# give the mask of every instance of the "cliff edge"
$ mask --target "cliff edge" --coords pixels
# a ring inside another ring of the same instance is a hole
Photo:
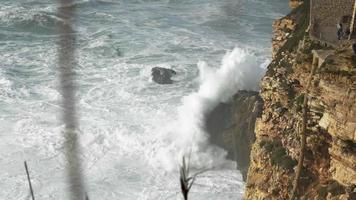
[[[273,25],[274,30],[273,47],[273,60],[260,84],[261,89],[260,94],[263,101],[262,116],[256,119],[255,129],[256,139],[252,146],[245,193],[245,200],[255,200],[290,199],[294,179],[301,150],[301,131],[303,124],[303,100],[305,96],[308,100],[305,110],[306,140],[299,184],[297,188],[297,199],[356,199],[356,56],[352,51],[350,46],[332,47],[322,42],[311,39],[308,32],[310,1],[293,1],[289,4],[294,7],[290,14],[283,18],[275,21]]]

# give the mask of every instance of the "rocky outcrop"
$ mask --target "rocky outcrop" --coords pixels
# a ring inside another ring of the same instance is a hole
[[[273,60],[269,66],[266,74],[262,80],[260,95],[264,102],[262,116],[257,119],[255,126],[256,140],[252,146],[250,166],[248,171],[245,195],[245,200],[258,200],[289,199],[293,184],[297,162],[300,152],[300,131],[302,124],[302,103],[305,95],[308,95],[307,116],[307,137],[305,154],[298,193],[299,199],[356,199],[356,57],[350,48],[342,49],[334,49],[309,38],[307,31],[308,23],[308,0],[294,10],[288,18],[277,21],[274,25],[276,37],[283,36],[278,40],[274,40],[273,49],[274,53]],[[319,59],[312,54],[313,50],[324,50],[328,50],[328,57],[322,59],[322,63],[317,63]],[[312,66],[317,66],[316,70],[311,80],[310,89],[306,89]],[[294,24],[292,28],[286,28],[287,24]]]
[[[292,9],[293,7],[293,9],[298,7],[302,2],[301,0],[290,0],[289,5]]]
[[[281,19],[275,20],[273,24],[274,36],[272,39],[272,57],[275,58],[281,47],[284,45],[288,38],[290,38],[292,32],[295,31],[296,26],[295,17],[295,16],[291,14]]]
[[[173,78],[171,77],[177,73],[174,70],[160,67],[155,67],[151,69],[152,80],[157,83],[160,84],[172,84],[173,82],[171,78]]]
[[[256,118],[260,117],[262,106],[262,101],[257,92],[251,91],[238,91],[229,103],[222,103],[213,110],[206,118],[206,125],[207,131],[210,135],[211,142],[227,150],[229,159],[237,161],[237,167],[241,172],[244,179],[246,178],[249,162],[251,147],[255,139],[254,126]]]

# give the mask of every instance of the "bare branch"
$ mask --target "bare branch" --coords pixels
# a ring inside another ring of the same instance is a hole
[[[31,194],[32,200],[35,200],[34,194],[32,186],[30,177],[28,167],[26,161],[24,161],[24,164],[27,176],[29,186]]]

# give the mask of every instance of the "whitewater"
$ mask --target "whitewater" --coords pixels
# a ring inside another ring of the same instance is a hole
[[[86,187],[90,199],[110,200],[114,199],[141,200],[181,199],[178,166],[183,155],[191,155],[191,166],[193,171],[209,170],[198,176],[189,196],[193,200],[242,199],[244,183],[235,163],[225,158],[226,152],[210,143],[204,124],[205,115],[221,102],[227,102],[239,89],[258,90],[258,83],[263,74],[271,56],[272,21],[288,12],[288,4],[283,0],[106,0],[79,0],[74,3],[77,12],[74,26],[77,40],[76,90],[79,130],[80,159]],[[1,0],[0,15],[0,199],[13,200],[30,199],[23,161],[28,161],[36,199],[69,199],[66,172],[67,163],[64,153],[64,124],[61,118],[62,107],[57,59],[59,34],[56,28],[59,23],[66,23],[57,13],[58,5],[57,1],[37,0]],[[177,73],[172,85],[160,85],[151,81],[151,69],[156,66],[174,69]]]

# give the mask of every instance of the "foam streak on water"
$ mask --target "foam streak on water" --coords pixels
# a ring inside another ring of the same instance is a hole
[[[93,0],[78,0],[71,6],[76,6],[77,16],[75,27],[78,40],[78,64],[75,68],[78,86],[77,97],[80,144],[81,148],[80,159],[82,163],[89,195],[93,199],[131,199],[135,200],[180,199],[177,167],[180,157],[192,149],[192,170],[213,169],[199,176],[190,194],[192,199],[241,199],[244,185],[240,174],[235,168],[234,163],[225,159],[223,150],[209,144],[208,137],[204,131],[203,116],[221,102],[228,101],[237,89],[255,89],[264,69],[260,65],[270,58],[271,20],[284,15],[279,11],[288,9],[284,0]],[[64,143],[61,100],[56,59],[58,36],[56,25],[67,22],[57,12],[55,1],[39,0],[3,0],[0,9],[0,186],[0,199],[15,200],[30,198],[22,161],[27,159],[37,199],[68,199],[66,192]],[[156,66],[171,68],[177,71],[173,85],[157,85],[150,80],[150,69]]]

